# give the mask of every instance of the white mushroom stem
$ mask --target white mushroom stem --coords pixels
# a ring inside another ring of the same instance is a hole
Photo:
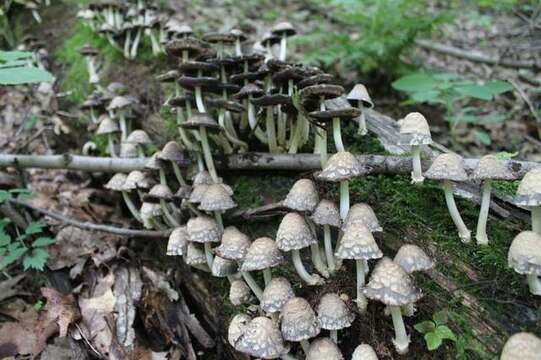
[[[198,172],[200,172],[205,171],[204,160],[203,162],[203,157],[200,151],[199,150],[196,154],[198,168]]]
[[[291,253],[292,255],[292,259],[296,270],[298,274],[301,278],[304,281],[309,285],[316,285],[320,283],[320,279],[315,275],[309,274],[305,268],[300,256],[300,251],[298,250],[292,250]]]
[[[308,355],[310,346],[310,342],[309,344],[308,340],[301,340],[300,343],[303,350],[306,355]]]
[[[452,219],[456,226],[458,230],[459,236],[463,243],[469,243],[471,240],[471,233],[468,229],[463,221],[461,216],[457,208],[454,197],[453,192],[453,186],[450,180],[444,180],[443,184],[443,188],[448,209]]]
[[[196,86],[195,89],[195,98],[197,107],[199,112],[204,113],[206,112],[206,109],[203,102],[201,87],[200,86]]]
[[[99,77],[97,72],[95,63],[95,59],[93,56],[89,57],[87,55],[86,59],[88,75],[89,75],[89,83],[91,84],[95,84],[99,82]]]
[[[285,61],[287,53],[287,37],[285,33],[282,36],[280,44],[280,49],[279,58],[281,61]]]
[[[417,183],[421,183],[425,180],[422,174],[421,159],[421,149],[420,145],[413,145],[412,148],[412,152],[413,170],[411,174],[412,178],[412,183],[417,184]]]
[[[122,142],[126,140],[128,131],[126,118],[125,117],[124,111],[120,110],[118,113],[119,118],[119,122],[121,133],[121,140]]]
[[[401,312],[401,308],[398,306],[389,306],[392,318],[395,331],[395,338],[393,339],[393,343],[396,349],[399,354],[407,354],[410,340],[407,334],[405,326],[403,320]]]
[[[260,142],[264,144],[268,144],[268,140],[266,136],[263,132],[259,127],[257,123],[257,120],[255,116],[255,110],[254,106],[251,102],[249,98],[247,101],[248,115],[248,121],[250,128],[254,131],[254,135],[257,137]]]
[[[336,265],[334,256],[333,251],[331,234],[331,230],[329,225],[324,225],[323,230],[324,228],[324,241],[325,251],[328,268],[331,274],[335,272],[336,270]]]
[[[129,59],[130,55],[131,43],[131,32],[132,31],[128,30],[125,37],[123,49],[123,54],[126,59]]]
[[[336,330],[330,330],[330,339],[336,344],[338,344],[338,331]]]
[[[214,182],[214,183],[218,183],[219,179],[217,174],[208,140],[207,131],[205,127],[201,126],[200,129],[200,134],[203,154],[207,168]]]
[[[124,201],[132,215],[137,221],[142,222],[142,219],[138,209],[137,208],[130,197],[129,193],[126,191],[121,191]]]
[[[487,245],[489,241],[486,230],[489,211],[490,202],[491,196],[491,181],[488,179],[483,182],[482,188],[482,195],[481,206],[477,226],[476,235],[477,245]]]
[[[222,233],[224,228],[222,216],[220,211],[214,211],[214,216],[219,228]]]
[[[140,27],[139,27],[136,34],[132,44],[129,58],[131,59],[135,59],[137,55],[139,43],[140,43],[141,35],[142,32]]]
[[[272,272],[270,268],[267,268],[263,270],[263,273],[265,285],[266,287],[272,280]]]
[[[167,204],[164,200],[160,199],[160,205],[164,214],[164,217],[167,224],[172,227],[180,227],[181,225],[173,215],[170,210]]]
[[[318,147],[317,152],[320,156],[321,166],[322,170],[324,168],[326,164],[328,159],[327,148],[327,133],[325,129],[318,127],[316,127],[316,135],[317,139],[315,140],[319,140],[316,146]]]
[[[211,268],[212,270],[212,265],[214,260],[213,257],[212,251],[212,247],[210,242],[205,242],[204,245],[205,255],[207,260],[207,264],[210,270]]]
[[[242,56],[242,48],[240,38],[237,38],[235,42],[235,52],[236,56]]]
[[[272,153],[276,153],[278,152],[278,148],[276,134],[276,130],[273,111],[273,107],[271,106],[267,106],[266,111],[266,129],[268,141],[268,147],[270,152]]]
[[[280,146],[285,146],[287,141],[286,139],[287,127],[287,115],[286,113],[282,111],[281,106],[278,106],[277,119],[277,141]]]
[[[300,112],[297,114],[296,125],[293,135],[290,142],[289,147],[288,153],[293,154],[297,153],[299,145],[301,141],[304,125],[305,121]]]
[[[339,188],[340,196],[340,216],[342,220],[345,220],[349,211],[350,206],[349,189],[349,182],[350,181],[346,180],[340,182],[340,190]]]
[[[330,277],[329,276],[329,272],[323,260],[318,242],[316,242],[310,245],[312,261],[317,271],[326,278]]]
[[[260,302],[263,296],[263,291],[259,286],[256,281],[249,272],[241,272],[241,274],[247,284],[258,299]]]
[[[110,132],[108,135],[107,133],[108,145],[108,150],[111,157],[115,158],[117,157],[113,135]]]
[[[533,274],[528,274],[527,276],[527,280],[529,287],[530,291],[533,295],[537,295],[541,296],[541,281],[537,275]]]
[[[361,115],[359,116],[358,125],[358,134],[363,136],[367,134],[368,132],[366,122],[366,118],[364,110],[364,106],[363,106],[361,101],[359,101],[359,103],[358,107],[361,112]]]
[[[333,118],[333,136],[336,149],[340,152],[345,151],[345,148],[342,140],[341,131],[341,127],[340,118],[335,117],[337,118]]]
[[[186,186],[187,184],[185,180],[182,175],[181,170],[177,163],[173,161],[171,161],[171,162],[175,176],[176,176],[177,180],[181,186]]]
[[[355,301],[360,312],[366,312],[367,302],[366,297],[362,293],[362,289],[365,285],[365,261],[359,258],[356,262],[356,275],[357,285],[356,283],[357,289],[357,297]]]
[[[167,185],[165,170],[162,168],[159,169],[159,174],[160,184],[163,185]]]
[[[531,210],[531,214],[532,230],[537,233],[541,235],[541,206],[537,206],[535,207],[531,207],[530,212]]]

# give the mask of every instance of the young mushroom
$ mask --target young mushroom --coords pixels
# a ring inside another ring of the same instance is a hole
[[[361,344],[356,347],[352,355],[352,356],[351,360],[378,360],[377,354],[371,346],[367,344]]]
[[[207,189],[201,198],[199,209],[209,212],[213,212],[217,222],[222,232],[224,228],[222,216],[222,212],[224,212],[237,206],[235,202],[231,197],[231,195],[228,191],[227,187],[222,184],[211,184],[213,185],[208,185]]]
[[[166,230],[167,226],[162,223],[160,219],[163,214],[163,212],[159,204],[151,203],[147,202],[143,202],[139,211],[142,222],[144,227],[148,229]]]
[[[289,352],[289,348],[285,344],[277,324],[269,318],[263,317],[256,317],[245,326],[242,334],[236,342],[236,349],[253,357],[264,359],[273,359],[283,357]]]
[[[198,247],[196,243],[188,242],[186,253],[185,261],[187,265],[191,266],[200,270],[209,271],[207,263],[207,259],[205,253],[202,249]]]
[[[355,314],[351,312],[342,298],[338,295],[334,293],[327,293],[321,297],[316,309],[319,324],[322,329],[329,330],[331,340],[336,344],[338,344],[338,331],[351,326],[351,325],[355,318]]]
[[[120,129],[117,123],[111,119],[108,115],[103,114],[103,115],[99,117],[99,125],[95,135],[107,135],[108,147],[107,149],[111,157],[117,157],[116,146],[115,144],[116,138],[115,134],[119,133]]]
[[[126,139],[126,142],[129,143],[136,144],[139,156],[140,157],[145,157],[144,148],[144,146],[150,145],[154,144],[153,143],[148,134],[143,130],[138,129],[131,132]]]
[[[79,51],[80,55],[84,58],[87,66],[87,70],[89,79],[89,84],[98,84],[100,80],[98,72],[98,68],[97,57],[99,53],[98,50],[86,43]]]
[[[465,224],[459,212],[455,202],[453,191],[453,186],[452,181],[468,181],[468,176],[464,169],[464,163],[463,158],[456,154],[452,153],[446,153],[440,155],[434,159],[433,163],[425,174],[426,178],[436,180],[442,181],[442,186],[445,196],[446,203],[450,214],[453,221],[458,230],[459,236],[463,243],[469,243],[471,240],[471,232]]]
[[[173,193],[167,185],[157,184],[150,189],[149,193],[144,196],[144,202],[158,203],[160,205],[165,221],[169,226],[174,227],[179,227],[180,225],[179,221],[173,214],[170,209],[170,203],[173,198]]]
[[[521,181],[517,190],[515,201],[516,205],[525,206],[531,211],[531,216],[532,230],[541,235],[541,169],[534,169],[527,172]]]
[[[399,145],[406,145],[412,147],[412,162],[413,170],[411,174],[412,178],[412,183],[421,183],[425,180],[422,174],[421,159],[421,145],[428,145],[432,143],[431,135],[428,123],[423,115],[417,112],[408,113],[405,118],[399,121],[400,131]]]
[[[321,331],[318,320],[314,311],[308,302],[304,298],[298,297],[294,297],[287,301],[282,308],[281,317],[281,330],[283,338],[287,341],[300,342],[300,343],[306,355],[308,353],[310,345],[308,339],[316,337]]]
[[[266,286],[263,292],[262,297],[260,304],[261,308],[265,313],[270,314],[274,319],[274,315],[280,313],[285,303],[295,296],[293,289],[290,283],[287,279],[282,277],[273,278]]]
[[[254,299],[254,297],[251,290],[244,280],[240,279],[232,281],[230,286],[229,295],[229,299],[232,305],[237,306],[246,304],[250,304]]]
[[[130,131],[131,126],[129,121],[126,117],[130,108],[135,105],[136,101],[134,97],[128,96],[124,96],[118,95],[113,98],[110,103],[107,109],[112,117],[118,117],[120,126],[121,134],[121,141],[125,141],[127,136]]]
[[[541,296],[541,281],[539,277],[541,276],[541,235],[532,231],[524,231],[517,235],[512,242],[508,252],[508,261],[509,267],[513,268],[517,273],[526,275],[530,291],[534,295]]]
[[[243,233],[233,226],[229,226],[224,229],[222,236],[221,243],[218,247],[217,246],[214,250],[217,255],[226,259],[233,260],[239,262],[241,262],[245,257],[251,244],[249,237]]]
[[[228,337],[227,335],[228,342],[234,349],[238,350],[238,341],[244,333],[248,324],[249,324],[252,318],[246,314],[240,313],[234,316],[231,320],[228,327]]]
[[[345,106],[342,104],[331,106],[333,103],[333,99],[325,101],[326,109],[322,111],[313,111],[308,114],[309,117],[320,126],[327,127],[332,121],[332,131],[334,143],[337,151],[342,152],[346,150],[342,140],[341,129],[341,121],[351,120],[358,117],[361,113],[357,108],[352,107],[345,101]]]
[[[343,232],[349,225],[360,224],[364,225],[372,232],[379,232],[383,231],[382,227],[381,227],[374,211],[368,204],[364,203],[358,203],[351,206],[345,219],[342,226]]]
[[[174,229],[169,236],[166,253],[166,255],[171,256],[185,256],[187,252],[188,240],[188,234],[185,226],[181,226]]]
[[[358,134],[363,136],[368,133],[366,122],[366,118],[365,109],[371,109],[375,106],[371,99],[366,88],[363,84],[357,83],[348,94],[347,99],[352,105],[357,107],[361,111],[359,118],[358,130]]]
[[[411,279],[401,266],[395,263],[390,259],[386,257],[379,261],[374,270],[366,287],[364,288],[363,293],[367,298],[380,301],[389,307],[395,331],[395,336],[393,343],[396,349],[399,354],[406,354],[408,351],[410,340],[403,321],[401,310],[401,306],[414,302],[421,298],[422,294],[414,285]]]
[[[284,206],[294,211],[305,212],[310,212],[314,211],[319,202],[319,197],[317,189],[315,184],[312,180],[308,179],[301,179],[296,181],[292,187],[289,191],[283,203]]]
[[[222,235],[222,230],[217,222],[210,217],[203,215],[198,217],[192,218],[188,221],[186,226],[190,242],[203,243],[208,266],[211,270],[213,261],[212,249],[211,244],[214,243],[219,243]]]
[[[211,274],[216,277],[227,277],[230,282],[232,283],[234,279],[233,276],[237,273],[238,267],[237,263],[231,260],[225,259],[219,256],[215,256],[212,265],[211,270]]]
[[[171,141],[166,143],[159,154],[158,153],[157,158],[166,162],[170,162],[172,166],[175,176],[180,186],[186,186],[187,184],[182,174],[179,164],[182,164],[186,162],[185,156],[179,144],[175,141]]]
[[[142,219],[138,209],[131,198],[128,191],[123,188],[127,178],[127,175],[120,173],[116,173],[104,186],[104,188],[109,190],[121,192],[124,201],[129,210],[132,215],[137,221],[142,222]]]
[[[318,204],[311,217],[312,221],[317,225],[323,226],[324,238],[324,244],[326,259],[329,271],[331,274],[335,272],[337,268],[334,253],[331,234],[331,226],[339,229],[341,226],[341,220],[338,208],[335,203],[329,200],[323,199]]]
[[[337,346],[336,343],[327,338],[318,338],[311,343],[305,360],[345,360],[340,350]]]
[[[508,339],[503,348],[501,353],[500,360],[536,360],[540,359],[541,353],[541,338],[531,333],[521,332],[513,335]]]

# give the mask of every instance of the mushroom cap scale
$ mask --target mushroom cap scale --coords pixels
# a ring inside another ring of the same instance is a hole
[[[230,345],[237,349],[237,343],[240,338],[244,332],[247,326],[250,322],[252,320],[250,316],[241,313],[234,316],[231,320],[229,324],[228,331],[228,341]]]
[[[333,341],[328,338],[318,338],[311,343],[308,352],[306,356],[306,360],[345,360],[339,348]]]
[[[508,260],[509,266],[519,273],[529,275],[529,274],[541,276],[541,235],[538,234],[532,231],[524,231],[517,235],[512,242],[508,252]]]
[[[412,112],[407,114],[405,118],[399,120],[400,130],[400,134],[417,134],[428,135],[430,138],[430,129],[427,121],[425,117],[421,113],[417,112]]]
[[[294,184],[288,193],[284,201],[283,200],[283,205],[293,210],[298,211],[305,211],[312,212],[316,207],[319,201],[319,197],[315,183],[309,179],[300,179]]]
[[[355,349],[352,355],[352,356],[351,360],[378,360],[377,354],[371,346],[367,344],[359,344]]]
[[[276,245],[275,241],[267,237],[262,237],[253,241],[248,250],[242,262],[241,271],[244,272],[260,270],[275,267],[283,263],[285,260],[282,254]]]
[[[355,177],[363,175],[367,173],[367,171],[360,162],[356,159],[354,155],[346,151],[342,151],[336,153],[329,158],[325,167],[325,168],[316,175],[317,179],[332,182],[337,182],[350,180]]]
[[[507,167],[505,163],[494,155],[484,155],[480,160],[472,175],[472,178],[478,180],[490,179],[499,180],[511,180],[514,178],[512,173]]]
[[[186,254],[188,243],[188,236],[185,225],[181,227],[177,227],[170,234],[167,246],[167,250],[166,255],[171,256],[182,256]]]
[[[194,243],[190,242],[188,242],[185,261],[187,265],[193,266],[194,265],[198,265],[207,264],[207,260],[205,254],[205,252]]]
[[[289,300],[283,305],[280,317],[281,319],[281,330],[283,338],[288,341],[294,341],[298,342],[315,337],[320,333],[320,326],[315,313],[311,306],[305,299],[298,297],[294,297]]]
[[[219,256],[215,256],[212,265],[211,272],[213,276],[218,277],[224,277],[236,274],[238,269],[237,263],[234,261],[222,258]]]
[[[279,249],[283,251],[299,250],[307,247],[317,242],[317,240],[305,220],[303,216],[297,213],[288,213],[283,218],[279,226],[276,237],[276,244]]]
[[[351,206],[349,210],[341,229],[345,231],[348,226],[355,224],[362,224],[369,228],[370,232],[379,232],[383,231],[383,230],[379,223],[375,213],[369,205],[365,203],[358,203]]]
[[[321,298],[317,307],[316,310],[320,327],[327,330],[339,330],[351,326],[351,325],[355,318],[354,313],[350,311],[344,301],[336,293],[327,293]]]
[[[338,258],[345,259],[365,260],[381,258],[383,254],[379,248],[370,230],[364,224],[353,224],[346,228],[340,241],[340,244],[335,254]]]
[[[251,242],[248,236],[243,233],[233,226],[229,226],[224,229],[222,236],[221,244],[216,248],[214,250],[217,255],[224,258],[237,261],[242,260],[245,256],[250,246]]]
[[[363,106],[366,108],[373,108],[374,105],[371,99],[365,86],[364,85],[359,83],[355,85],[352,89],[347,95],[347,100],[351,102],[362,102]]]
[[[219,227],[217,223],[213,218],[203,215],[196,217],[192,218],[188,221],[186,226],[190,241],[200,243],[220,242],[221,236],[222,235]]]
[[[500,360],[539,360],[541,355],[541,339],[532,333],[520,332],[510,337],[505,344],[501,354]]]
[[[431,136],[431,135],[415,133],[410,133],[406,134],[400,134],[400,136],[398,140],[398,145],[414,146],[417,145],[428,145],[433,143]]]
[[[224,211],[228,210],[237,206],[238,205],[234,202],[226,188],[221,184],[211,184],[213,185],[208,185],[207,189],[200,199],[199,209],[206,211]]]
[[[248,285],[243,280],[237,279],[232,282],[230,288],[229,295],[229,299],[232,305],[237,306],[250,303],[255,299]]]
[[[527,206],[537,206],[541,205],[541,169],[533,169],[528,171],[520,182],[515,199],[515,203],[518,205]]]
[[[199,185],[194,185],[191,192],[189,197],[188,200],[190,203],[200,203],[203,198],[204,195],[210,186],[211,185],[201,184]]]
[[[269,318],[263,317],[258,317],[251,320],[244,329],[243,333],[236,343],[236,349],[251,356],[266,359],[273,359],[278,358],[288,353],[289,349],[284,343],[283,339],[277,324]]]
[[[332,201],[326,199],[322,199],[318,204],[316,208],[311,216],[313,222],[318,225],[328,225],[334,227],[340,228],[342,223],[337,205]]]
[[[424,174],[426,178],[436,180],[468,181],[468,176],[464,168],[464,161],[462,157],[454,153],[445,153],[441,154],[434,159],[429,169]]]
[[[260,305],[263,311],[267,313],[273,313],[280,312],[283,306],[287,301],[295,296],[293,289],[289,281],[285,278],[281,277],[277,277],[272,279],[269,284],[265,287],[261,301]]]
[[[402,245],[394,257],[393,261],[399,265],[409,274],[419,271],[426,271],[431,269],[434,267],[434,263],[426,253],[419,247],[415,245],[410,244]]]
[[[116,191],[121,191],[123,190],[123,186],[127,178],[127,175],[122,173],[117,173],[113,175],[113,176],[104,186],[104,188],[109,190]]]

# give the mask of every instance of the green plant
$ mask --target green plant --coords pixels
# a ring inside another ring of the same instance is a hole
[[[32,65],[33,60],[32,59],[33,54],[31,52],[13,51],[0,51],[0,85],[17,85],[41,82],[48,82],[53,80],[53,76],[48,72]]]
[[[414,329],[424,335],[425,342],[429,351],[437,350],[442,344],[444,340],[449,340],[453,342],[457,342],[457,337],[450,328],[446,325],[448,321],[448,315],[446,311],[440,311],[433,314],[432,320],[423,321],[414,325]]]

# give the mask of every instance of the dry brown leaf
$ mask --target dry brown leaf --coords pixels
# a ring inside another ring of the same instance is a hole
[[[73,295],[70,294],[66,295],[59,292],[51,288],[41,288],[41,293],[47,300],[47,301],[40,315],[40,320],[46,322],[55,322],[58,324],[60,337],[66,337],[69,325],[77,321],[81,316]]]
[[[89,359],[86,350],[78,343],[70,337],[65,337],[63,338],[55,338],[53,344],[48,344],[44,351],[41,354],[40,360],[84,360]]]
[[[0,301],[2,301],[13,296],[17,294],[17,290],[14,287],[26,276],[23,272],[23,274],[18,275],[0,282]]]
[[[155,287],[161,290],[166,294],[170,301],[174,301],[178,300],[179,296],[178,292],[173,289],[167,280],[165,274],[161,272],[150,270],[152,269],[143,266],[143,272],[147,278],[148,278]]]

